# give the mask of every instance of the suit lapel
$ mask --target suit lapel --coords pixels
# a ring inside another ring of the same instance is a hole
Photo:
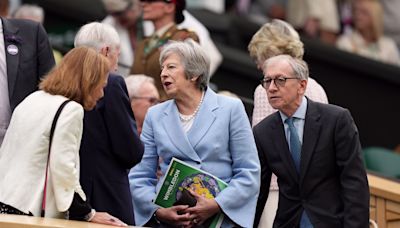
[[[278,153],[290,174],[297,183],[298,179],[298,173],[297,173],[293,159],[290,153],[288,144],[286,140],[286,136],[284,130],[284,128],[279,112],[277,112],[273,115],[275,115],[274,122],[275,123],[271,125],[273,131],[272,137],[274,137],[275,149],[277,153]]]
[[[14,90],[15,85],[17,78],[17,72],[19,63],[20,53],[15,54],[13,55],[8,52],[7,49],[10,45],[16,45],[20,52],[21,47],[16,43],[13,43],[10,39],[6,39],[6,37],[8,37],[17,36],[19,29],[10,24],[7,19],[2,18],[3,28],[5,55],[6,59],[7,71],[8,85],[9,93],[9,97],[12,97]]]
[[[304,129],[303,138],[303,142],[301,155],[300,172],[300,184],[303,180],[309,166],[310,161],[320,134],[321,124],[319,121],[320,117],[320,114],[317,109],[314,102],[308,99],[308,104],[305,122]]]
[[[196,146],[206,133],[214,122],[216,118],[215,113],[214,115],[213,111],[218,108],[217,97],[217,96],[212,90],[208,88],[199,111],[195,118],[193,125],[191,129],[188,133],[188,137],[190,142],[194,149]]]
[[[163,128],[167,132],[170,139],[177,149],[177,151],[170,151],[173,153],[181,153],[183,157],[188,157],[194,161],[200,161],[199,157],[191,145],[186,134],[183,130],[180,122],[178,116],[179,116],[177,108],[175,102],[171,101],[167,107],[164,112],[165,115],[162,121]]]

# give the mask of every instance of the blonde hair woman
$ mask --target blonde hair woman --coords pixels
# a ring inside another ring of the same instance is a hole
[[[380,61],[393,64],[400,65],[400,60],[399,53],[395,42],[390,38],[383,35],[383,10],[379,0],[357,0],[353,2],[353,13],[354,29],[351,33],[340,36],[337,42],[337,47],[343,50]]]
[[[106,85],[109,67],[109,61],[95,51],[84,47],[80,47],[72,50],[67,54],[59,65],[50,72],[40,84],[40,90],[31,94],[17,106],[13,113],[9,127],[0,150],[0,170],[2,174],[0,178],[0,213],[40,216],[41,213],[45,182],[47,181],[45,217],[77,219],[113,225],[124,225],[122,222],[106,213],[96,213],[86,201],[86,197],[79,182],[79,151],[82,133],[84,110],[94,109],[97,101],[103,96],[103,87]],[[50,131],[56,111],[67,99],[72,101],[67,103],[59,116],[52,139],[51,152],[49,147],[50,137]],[[46,180],[47,165],[48,167],[48,175]]]

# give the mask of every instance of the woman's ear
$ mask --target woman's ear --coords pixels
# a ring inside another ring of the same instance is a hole
[[[196,80],[200,77],[199,76],[195,76],[190,79],[192,81],[198,81]]]

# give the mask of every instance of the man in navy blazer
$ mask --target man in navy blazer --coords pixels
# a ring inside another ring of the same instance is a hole
[[[4,43],[7,66],[7,74],[9,90],[10,104],[12,110],[29,94],[37,90],[38,84],[43,76],[51,70],[55,63],[51,47],[48,40],[47,34],[42,26],[38,23],[26,20],[10,19],[1,18],[3,27]]]
[[[118,218],[122,221],[130,225],[134,225],[134,218],[132,201],[128,178],[128,170],[139,163],[143,154],[143,147],[135,128],[135,122],[124,80],[121,76],[115,75],[110,73],[107,84],[104,90],[104,96],[97,104],[94,110],[85,113],[84,120],[84,127],[80,152],[81,164],[81,184],[89,202],[94,209],[104,211]],[[114,71],[117,66],[119,51],[119,37],[115,30],[110,26],[95,22],[83,26],[78,32],[75,39],[75,46],[87,46],[92,47],[104,55],[110,60],[110,71]]]
[[[274,223],[274,227],[298,227],[303,228],[318,227],[343,227],[362,228],[369,227],[369,191],[366,173],[362,160],[358,131],[348,110],[337,106],[314,102],[303,95],[307,85],[308,71],[307,64],[302,60],[295,59],[287,55],[282,55],[268,59],[264,64],[264,78],[261,83],[266,90],[269,102],[278,112],[270,115],[253,128],[261,165],[261,186],[256,211],[255,226],[257,226],[267,199],[270,180],[272,172],[278,177],[279,193],[279,202],[278,209]]]
[[[43,27],[38,23],[25,20],[11,19],[1,18],[2,33],[4,45],[0,49],[1,58],[0,59],[0,98],[0,146],[7,128],[13,111],[18,104],[27,96],[38,89],[38,84],[40,80],[55,64],[54,59],[47,35]]]

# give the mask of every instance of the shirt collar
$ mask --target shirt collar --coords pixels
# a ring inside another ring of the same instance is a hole
[[[302,101],[300,105],[293,115],[292,117],[299,119],[305,120],[306,113],[307,109],[307,103],[308,105],[307,97],[306,99],[303,95],[302,100]],[[280,111],[279,112],[282,120],[284,123],[286,119],[289,118],[289,117],[285,115],[285,114]]]
[[[161,37],[168,29],[174,25],[174,24],[175,23],[171,22],[167,24],[156,31],[155,34],[156,36]]]

